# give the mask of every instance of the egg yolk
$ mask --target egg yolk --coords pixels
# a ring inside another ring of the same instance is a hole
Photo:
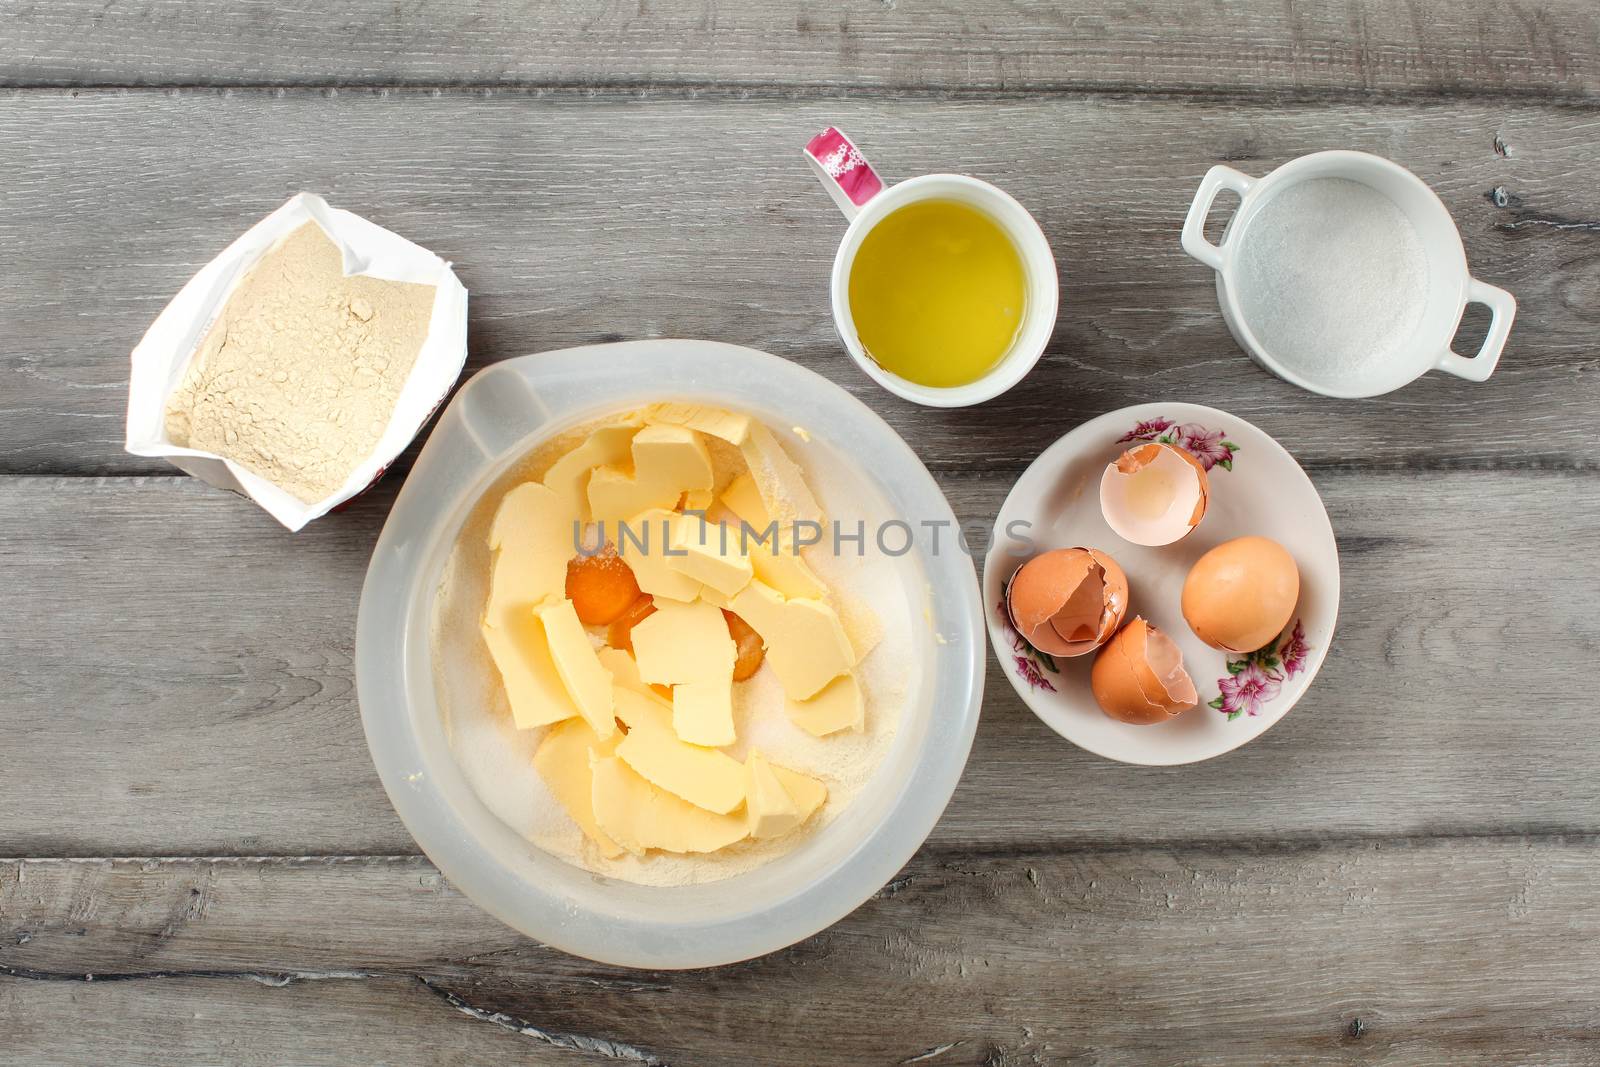
[[[723,608],[723,613],[730,635],[736,643],[736,660],[733,673],[734,681],[742,681],[751,677],[759,668],[764,658],[764,648],[760,637],[741,617]]]
[[[632,570],[616,553],[610,550],[590,556],[577,556],[568,562],[565,586],[566,597],[572,601],[578,619],[585,625],[608,625],[619,619],[640,598],[641,592]]]

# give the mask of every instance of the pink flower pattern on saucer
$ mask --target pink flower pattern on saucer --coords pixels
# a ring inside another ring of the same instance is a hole
[[[1291,630],[1263,648],[1227,662],[1228,676],[1218,680],[1219,695],[1209,702],[1208,706],[1223,713],[1230,722],[1243,715],[1258,716],[1264,705],[1277,696],[1284,681],[1300,673],[1305,667],[1310,648],[1306,640],[1302,622],[1296,619]]]
[[[1055,687],[1043,672],[1060,673],[1053,658],[1033,647],[1015,628],[1011,621],[1003,586],[1001,599],[995,608],[1011,647],[1012,657],[1018,673],[1032,688],[1055,692]]]
[[[1118,443],[1145,441],[1176,445],[1191,453],[1206,471],[1218,466],[1231,471],[1235,455],[1240,449],[1238,445],[1228,440],[1224,430],[1213,430],[1196,423],[1177,424],[1171,419],[1157,417],[1137,423],[1134,428],[1118,439]]]

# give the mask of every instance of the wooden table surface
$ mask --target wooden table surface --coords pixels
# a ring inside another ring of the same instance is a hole
[[[695,3],[0,0],[0,712],[0,1061],[9,1063],[832,1064],[1600,1063],[1600,741],[1594,679],[1600,635],[1600,15],[1592,0],[1317,1],[701,0]],[[365,750],[351,675],[355,609],[366,560],[407,464],[349,510],[290,536],[253,505],[121,450],[129,349],[180,284],[254,220],[306,188],[452,258],[471,293],[470,368],[529,352],[622,338],[704,337],[761,347],[824,373],[877,409],[926,460],[963,518],[991,517],[1015,476],[1046,444],[1093,414],[1147,399],[1202,401],[1257,423],[1298,455],[1327,502],[1345,568],[1340,630],[1318,682],[1290,716],[1248,748],[1197,766],[1149,770],[1104,762],[1055,738],[991,668],[976,748],[948,812],[910,866],[855,914],[794,948],[734,967],[684,973],[635,973],[571,958],[503,928],[440,878],[393,814]],[[1218,160],[1257,175],[1300,153],[1331,147],[1371,150],[1406,164],[1437,190],[1459,223],[1474,273],[1517,294],[1521,311],[1499,373],[1482,386],[1434,375],[1375,401],[1325,401],[1264,375],[1236,349],[1217,313],[1211,274],[1179,252],[1178,226],[1201,173]],[[797,155],[806,137],[831,121],[851,132],[889,180],[952,168],[1002,183],[1038,216],[1062,267],[1063,309],[1047,356],[1021,387],[975,410],[921,410],[872,387],[832,336],[825,281],[842,222]]]

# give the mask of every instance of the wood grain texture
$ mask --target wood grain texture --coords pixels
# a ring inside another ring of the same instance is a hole
[[[995,103],[860,100],[807,103],[544,95],[366,92],[18,93],[0,97],[0,142],[30,147],[0,156],[0,241],[25,251],[0,278],[0,472],[145,474],[170,468],[121,451],[128,352],[177,287],[248,225],[299,189],[313,189],[454,259],[471,294],[470,364],[607,339],[700,336],[768,349],[833,377],[882,413],[934,468],[1014,469],[1087,416],[1157,397],[1213,403],[1262,426],[1313,467],[1597,466],[1600,405],[1593,341],[1600,318],[1600,207],[1592,196],[1594,113],[1503,106],[1257,107],[1176,100],[1048,100]],[[1211,273],[1179,251],[1178,228],[1201,173],[1219,158],[1251,173],[1328,145],[1372,150],[1409,164],[1436,187],[1460,223],[1474,272],[1517,293],[1522,309],[1499,373],[1484,386],[1433,375],[1379,400],[1338,403],[1304,393],[1257,370],[1233,343],[1218,315]],[[827,276],[843,222],[802,164],[797,147],[813,129],[833,119],[855,134],[892,178],[955,167],[1002,183],[1036,213],[1058,256],[1065,292],[1056,336],[1040,367],[1002,399],[974,409],[935,412],[888,396],[854,367],[836,339],[827,305]],[[722,153],[717,169],[704,167],[708,144]]]
[[[925,851],[884,891],[838,925],[788,950],[734,967],[681,973],[624,971],[571,958],[519,936],[476,909],[419,857],[334,860],[15,861],[0,864],[0,1050],[28,1064],[100,1061],[128,1045],[164,1048],[163,1060],[271,1063],[291,1029],[295,1062],[339,1062],[339,1050],[382,1062],[689,1063],[1183,1064],[1348,1062],[1425,1065],[1592,1064],[1600,994],[1600,840],[1488,838],[1277,847],[1011,851],[974,855]]]
[[[498,3],[464,0],[411,4],[361,0],[330,9],[308,0],[255,4],[184,0],[105,5],[94,0],[0,1],[0,85],[446,84],[606,86],[700,85],[1031,92],[1087,88],[1145,92],[1404,92],[1591,97],[1600,89],[1600,18],[1585,0],[1510,5],[1489,0],[1431,0],[1401,5],[1372,0],[1329,0],[1300,4],[1047,0],[844,0],[704,0],[680,4]]]
[[[1100,760],[1058,739],[1028,712],[991,664],[981,727],[965,778],[932,840],[943,848],[1397,834],[1600,830],[1600,785],[1588,682],[1600,637],[1591,597],[1600,573],[1600,499],[1593,474],[1442,473],[1428,477],[1333,471],[1317,477],[1341,543],[1344,596],[1337,638],[1317,683],[1291,715],[1259,740],[1229,756],[1186,768],[1135,768]],[[14,608],[0,613],[0,642],[13,666],[0,698],[0,736],[7,737],[8,767],[0,779],[0,810],[7,812],[0,855],[397,853],[415,849],[382,793],[363,741],[352,682],[354,612],[367,557],[391,498],[388,484],[347,511],[290,536],[250,503],[182,478],[127,480],[0,478],[0,584]],[[961,518],[992,518],[1008,486],[999,478],[966,473],[941,479]]]

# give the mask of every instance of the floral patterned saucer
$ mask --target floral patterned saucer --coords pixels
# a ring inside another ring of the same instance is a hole
[[[1193,404],[1155,403],[1129,407],[1088,421],[1054,443],[1022,474],[1001,509],[984,569],[985,608],[991,641],[1007,677],[1033,712],[1057,733],[1083,748],[1108,758],[1136,764],[1173,765],[1209,759],[1250,741],[1284,716],[1305,692],[1320,667],[1335,629],[1340,575],[1335,537],[1317,490],[1292,457],[1266,433],[1222,411]],[[1017,568],[1037,552],[1070,545],[1098,548],[1115,558],[1129,577],[1131,592],[1127,619],[1142,615],[1177,641],[1202,699],[1198,707],[1158,726],[1134,726],[1110,719],[1099,711],[1088,684],[1093,655],[1055,660],[1028,645],[1012,627],[1004,608],[1004,587]],[[1285,631],[1265,648],[1243,656],[1229,655],[1204,645],[1187,627],[1180,610],[1181,587],[1191,566],[1207,549],[1247,533],[1269,537],[1284,545],[1295,558],[1301,575],[1301,598]],[[1104,466],[1137,441],[1166,441],[1189,449],[1210,472],[1208,513],[1192,534],[1175,544],[1151,549],[1125,542],[1107,526],[1099,510],[1098,487]]]

